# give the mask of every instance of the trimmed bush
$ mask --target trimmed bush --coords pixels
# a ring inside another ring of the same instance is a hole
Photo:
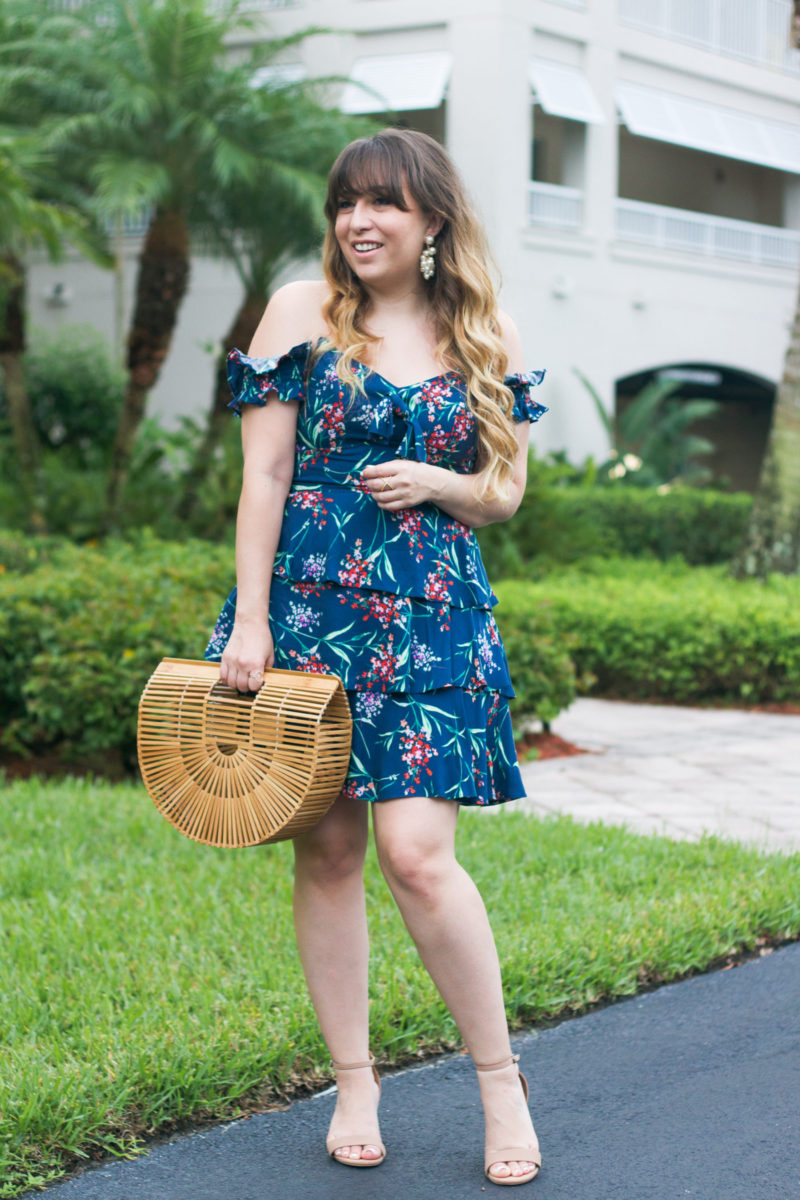
[[[15,534],[0,538],[0,561],[4,555],[10,567],[0,577],[0,747],[17,754],[55,752],[67,762],[119,751],[129,768],[135,764],[137,701],[147,679],[162,656],[200,658],[220,607],[234,579],[234,549],[196,541],[183,544],[159,541],[149,534],[134,541],[76,547],[50,539],[23,539]],[[520,615],[510,612],[502,618],[514,659],[515,711],[550,721],[576,696],[576,682],[567,636],[559,632],[541,603]]]
[[[662,495],[655,489],[625,487],[543,486],[534,479],[512,520],[479,530],[479,540],[490,577],[523,576],[544,563],[572,563],[591,555],[622,556],[651,556],[664,561],[678,555],[693,566],[730,562],[740,542],[753,503],[748,493],[726,493],[700,489],[676,488]]]
[[[800,579],[774,576],[768,583],[732,580],[722,568],[689,568],[677,562],[666,564],[639,561],[595,562],[584,568],[562,571],[536,583],[510,580],[495,586],[505,611],[536,614],[545,601],[557,629],[573,635],[572,652],[583,689],[588,675],[596,678],[592,694],[624,699],[654,699],[679,703],[800,702]]]
[[[201,658],[215,617],[233,579],[233,553],[229,547],[214,548],[202,542],[164,543],[144,535],[136,544],[122,542],[79,548],[24,575],[8,572],[0,577],[0,746],[17,753],[55,750],[67,760],[119,749],[128,763],[134,762],[138,695],[161,656]]]

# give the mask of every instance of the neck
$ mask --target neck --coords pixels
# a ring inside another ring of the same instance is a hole
[[[374,287],[366,287],[369,300],[369,313],[370,323],[381,325],[386,321],[418,320],[428,316],[430,309],[430,304],[422,286],[415,281],[403,287],[394,287],[385,291]]]

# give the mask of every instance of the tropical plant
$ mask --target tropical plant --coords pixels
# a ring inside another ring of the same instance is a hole
[[[788,348],[773,410],[772,421],[753,510],[740,547],[732,565],[733,576],[766,578],[772,571],[795,575],[800,569],[800,297],[799,293]]]
[[[718,408],[717,401],[696,399],[679,399],[672,394],[681,386],[677,380],[655,379],[614,416],[609,413],[598,392],[587,378],[576,368],[575,373],[592,398],[611,445],[610,458],[598,467],[598,482],[616,481],[643,486],[670,486],[678,482],[695,486],[708,482],[712,476],[710,470],[695,460],[714,450],[713,442],[690,432],[694,423],[713,414]]]
[[[135,436],[168,350],[188,283],[190,266],[190,211],[199,192],[253,179],[261,158],[256,130],[248,122],[253,112],[251,82],[255,71],[310,31],[264,41],[232,58],[228,49],[231,36],[255,25],[257,16],[243,12],[247,0],[220,0],[211,6],[204,0],[86,0],[66,14],[58,0],[39,0],[45,11],[64,28],[58,65],[64,85],[55,97],[61,113],[70,115],[49,139],[92,186],[97,211],[108,220],[137,211],[151,214],[139,259],[131,325],[127,343],[127,384],[108,475],[106,525],[115,523],[130,465]],[[42,72],[53,63],[52,41],[33,35],[28,46]]]
[[[43,527],[37,479],[40,445],[25,383],[22,358],[26,343],[25,278],[26,256],[31,249],[42,247],[53,260],[61,257],[66,239],[91,250],[86,225],[78,211],[58,202],[59,185],[54,177],[52,159],[43,151],[35,136],[0,129],[0,368],[2,375],[4,409],[10,426],[14,451],[13,467],[33,527]]]
[[[186,482],[180,511],[186,518],[197,512],[202,490],[215,463],[223,428],[230,417],[226,364],[228,352],[235,347],[247,349],[279,274],[292,262],[317,252],[324,229],[323,208],[326,174],[342,146],[373,128],[370,122],[322,106],[315,97],[316,84],[283,84],[279,82],[252,90],[247,126],[256,131],[260,163],[251,178],[199,192],[190,214],[191,225],[205,249],[229,259],[243,286],[242,300],[218,348],[213,395],[205,434]]]

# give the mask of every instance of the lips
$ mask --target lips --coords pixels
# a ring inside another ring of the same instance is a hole
[[[367,241],[360,241],[353,243],[353,249],[358,253],[367,253],[382,247],[382,243]]]

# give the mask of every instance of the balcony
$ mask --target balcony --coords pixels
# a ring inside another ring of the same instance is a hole
[[[752,63],[800,75],[800,51],[789,48],[789,32],[794,0],[619,0],[619,16],[622,23],[644,31],[690,44],[702,49]]]
[[[617,199],[615,229],[617,241],[754,264],[796,270],[800,264],[800,233],[789,230],[624,199]]]
[[[579,231],[582,221],[583,193],[580,189],[540,182],[530,182],[529,186],[528,199],[528,221],[531,226],[572,231]]]

